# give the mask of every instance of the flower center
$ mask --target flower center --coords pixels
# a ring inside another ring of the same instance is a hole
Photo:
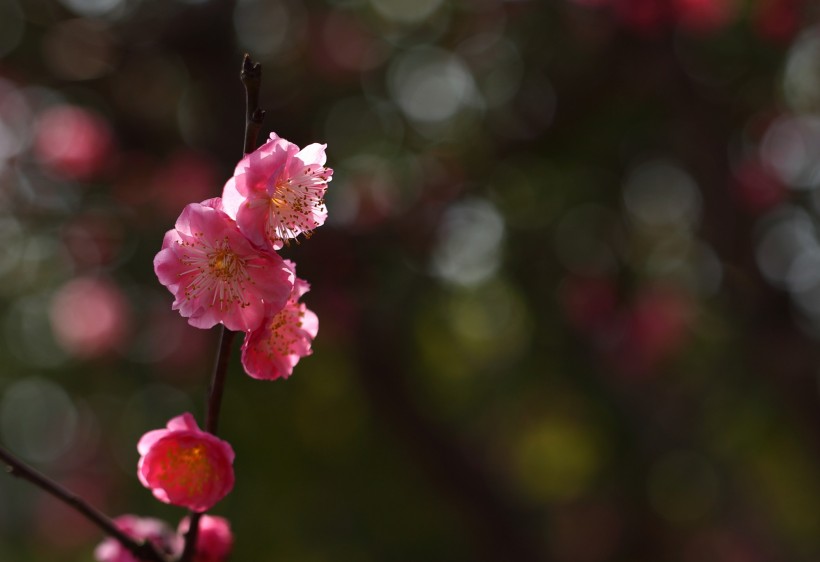
[[[178,443],[172,443],[166,448],[163,469],[158,476],[160,481],[167,486],[175,486],[183,489],[191,494],[202,493],[205,488],[215,476],[215,471],[211,461],[207,454],[206,448],[202,443],[189,446]]]
[[[289,182],[288,180],[278,180],[275,185],[273,194],[270,198],[270,204],[278,209],[279,209],[288,204],[288,200]]]
[[[211,255],[209,259],[209,266],[212,273],[217,277],[224,280],[235,276],[237,268],[241,265],[241,261],[229,248],[221,248]]]
[[[277,179],[272,194],[267,197],[268,213],[265,225],[265,232],[268,239],[272,241],[280,240],[287,244],[289,240],[294,239],[301,233],[310,238],[311,230],[320,224],[315,221],[313,213],[321,210],[324,204],[323,195],[328,178],[323,167],[313,170],[306,168],[295,176]]]
[[[254,284],[247,271],[248,265],[245,259],[234,252],[227,237],[213,244],[210,244],[199,234],[195,243],[183,242],[182,246],[187,249],[187,254],[182,258],[182,262],[191,267],[179,275],[191,275],[190,281],[185,290],[186,299],[197,299],[208,296],[211,306],[218,306],[219,310],[225,310],[232,306],[248,306],[246,295],[246,286]]]

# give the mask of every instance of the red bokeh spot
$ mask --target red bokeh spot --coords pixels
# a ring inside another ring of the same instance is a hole
[[[36,126],[34,147],[36,155],[47,169],[59,177],[83,181],[93,179],[105,169],[110,162],[114,149],[113,135],[106,121],[98,115],[82,108],[68,105],[50,107],[42,113]]]

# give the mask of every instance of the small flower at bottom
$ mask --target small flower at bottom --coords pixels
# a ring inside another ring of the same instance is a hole
[[[166,429],[150,431],[140,439],[137,448],[141,456],[138,465],[138,476],[141,483],[152,491],[153,495],[162,502],[184,507],[196,512],[207,511],[227,494],[234,486],[234,473],[233,469],[234,451],[228,443],[207,432],[200,430],[191,414],[186,413],[169,420]]]
[[[333,170],[325,167],[326,158],[325,151],[326,145],[314,143],[300,150],[296,145],[271,133],[269,141],[245,157],[238,163],[233,176],[225,185],[222,196],[225,212],[237,221],[240,230],[257,245],[267,245],[277,250],[302,233],[308,238],[313,230],[324,223],[327,215],[324,198]]]
[[[293,280],[291,271],[275,252],[257,249],[238,229],[235,222],[223,212],[220,198],[187,205],[177,221],[174,229],[166,233],[161,250],[154,259],[155,272],[158,278],[175,296],[172,308],[180,313],[194,327],[206,329],[220,323],[231,330],[248,332],[259,327],[268,308],[282,308],[291,292]]]
[[[204,515],[200,518],[197,540],[193,562],[224,562],[228,560],[233,546],[233,537],[229,522],[223,517]],[[190,523],[187,516],[179,523],[178,532],[183,536],[188,532]]]
[[[292,293],[284,308],[268,317],[259,329],[248,333],[243,344],[241,359],[245,372],[253,378],[270,380],[289,377],[300,358],[312,354],[311,344],[318,331],[318,316],[298,301],[309,289],[309,284],[305,281],[295,277],[295,264],[285,259],[287,265],[293,270],[295,279]]]
[[[151,542],[159,552],[175,556],[181,553],[183,546],[182,537],[175,533],[165,522],[152,518],[142,518],[129,514],[117,517],[114,521],[117,527],[127,535],[135,539]],[[94,552],[96,562],[140,562],[120,542],[112,537],[108,537],[97,546]]]

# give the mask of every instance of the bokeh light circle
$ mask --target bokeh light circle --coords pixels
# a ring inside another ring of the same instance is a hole
[[[56,460],[70,449],[73,443],[78,420],[78,414],[74,404],[63,388],[55,383],[41,377],[26,377],[16,382],[6,389],[0,402],[0,428],[5,443],[18,454],[32,462],[50,462]]]

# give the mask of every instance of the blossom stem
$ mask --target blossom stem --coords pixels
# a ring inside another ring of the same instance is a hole
[[[226,376],[228,367],[232,344],[236,333],[221,326],[220,342],[220,346],[215,363],[209,390],[208,397],[205,431],[217,435],[219,418]]]
[[[147,541],[137,541],[121,531],[112,520],[78,496],[28,465],[0,445],[0,459],[6,466],[6,471],[13,476],[21,478],[28,481],[64,503],[85,517],[107,534],[118,541],[139,560],[151,562],[168,562],[168,558],[156,550],[153,544]]]
[[[246,92],[246,112],[244,154],[248,154],[256,148],[258,136],[266,112],[259,108],[259,93],[261,85],[261,64],[253,62],[248,54],[244,54],[240,76]],[[206,414],[205,431],[217,435],[222,400],[232,344],[236,333],[226,329],[223,324],[220,329],[220,344],[215,363],[208,394]],[[185,544],[179,562],[189,562],[193,559],[202,513],[189,512],[189,529],[185,536]]]
[[[220,328],[220,342],[208,393],[205,430],[213,435],[217,435],[219,417],[232,344],[236,333],[226,329],[223,324]],[[185,536],[185,543],[180,562],[189,562],[193,559],[199,528],[199,523],[202,513],[196,512],[189,512],[189,529]]]

